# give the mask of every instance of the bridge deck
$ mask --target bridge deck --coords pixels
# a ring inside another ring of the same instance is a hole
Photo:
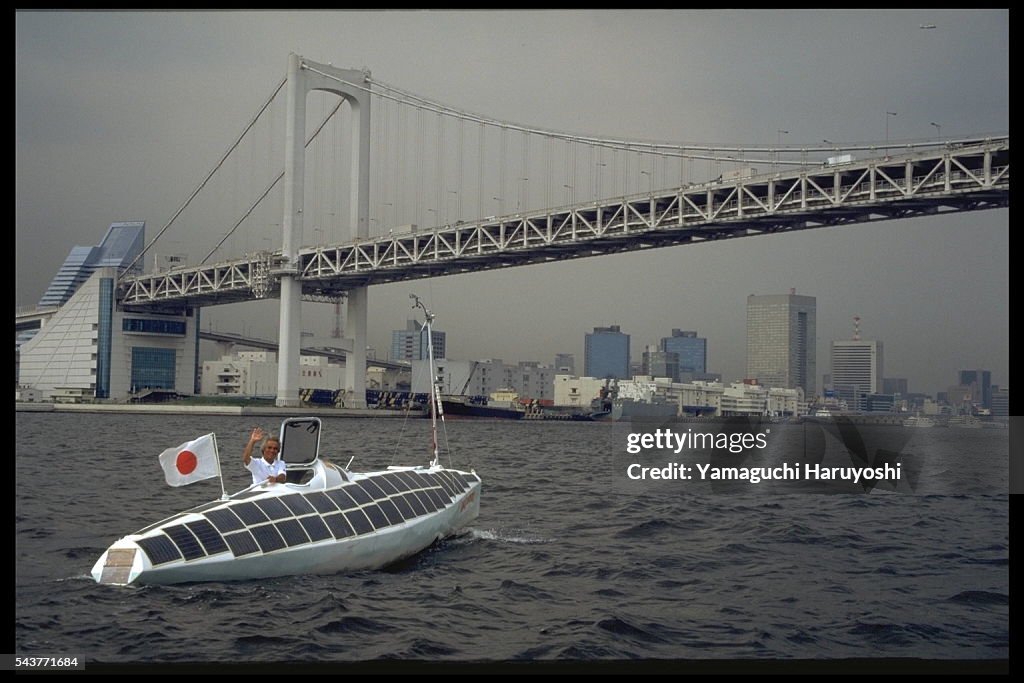
[[[941,149],[806,169],[798,172],[768,174],[701,184],[587,204],[519,214],[330,246],[302,249],[294,269],[302,283],[304,298],[335,300],[354,287],[644,249],[829,226],[1005,207],[1009,204],[1009,137]],[[279,295],[279,276],[289,266],[278,252],[267,252],[254,257],[156,274],[127,277],[121,282],[120,296],[124,304],[151,306],[205,306]]]

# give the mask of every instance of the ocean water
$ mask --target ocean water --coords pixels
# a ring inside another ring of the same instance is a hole
[[[220,496],[216,479],[176,489],[166,486],[156,457],[160,451],[211,431],[216,432],[228,492],[249,484],[240,455],[254,418],[229,417],[16,413],[15,654],[79,654],[89,664],[430,661],[455,662],[658,660],[1008,659],[1009,655],[1009,498],[1005,483],[1009,441],[1006,430],[919,429],[913,447],[932,481],[959,476],[967,481],[908,494],[761,494],[756,487],[724,494],[696,487],[623,489],[615,483],[622,429],[599,423],[449,421],[446,432],[455,467],[474,468],[483,480],[480,517],[468,531],[387,569],[335,575],[151,587],[101,587],[88,576],[93,563],[114,540],[170,514]],[[427,462],[428,421],[325,418],[321,453],[356,470]],[[260,426],[276,431],[278,420],[261,418]]]

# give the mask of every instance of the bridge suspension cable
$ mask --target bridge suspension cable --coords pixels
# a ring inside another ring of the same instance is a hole
[[[205,264],[210,257],[214,254],[266,197],[278,183],[283,179],[285,173],[283,169],[279,174],[266,188],[243,215],[210,251],[201,261],[200,265]],[[307,139],[304,146],[308,148],[332,118],[339,110],[344,103],[344,99],[340,99],[337,103],[321,122],[311,135]]]
[[[213,168],[166,224],[161,229],[158,233],[142,250],[139,254],[122,273],[122,278],[125,273],[129,272],[175,221],[180,215],[191,203],[199,193],[208,183],[257,122],[270,105],[287,82],[286,76],[277,86],[273,92],[242,132],[230,146]]]
[[[757,163],[801,166],[805,161],[776,159],[772,155],[780,151],[792,153],[821,152],[831,152],[837,149],[848,150],[877,150],[882,146],[878,143],[819,144],[803,146],[790,145],[726,144],[698,144],[632,140],[584,135],[523,125],[457,109],[415,94],[382,81],[367,76],[367,82],[379,86],[379,90],[372,90],[364,85],[350,82],[307,65],[306,67],[315,73],[384,98],[457,119],[474,122],[503,129],[573,142],[629,151],[655,153],[668,157],[678,157],[719,162]],[[935,147],[936,140],[900,142],[899,148]],[[748,152],[768,152],[770,156],[763,159],[754,159],[744,156]],[[949,142],[957,144],[976,141],[976,137]],[[897,143],[890,141],[890,145],[896,147]],[[736,157],[722,154],[740,154]]]
[[[716,161],[769,163],[770,159],[753,159],[742,157],[723,157],[720,153],[741,153],[751,151],[772,152],[776,147],[749,145],[742,146],[722,145],[699,145],[605,138],[527,126],[453,108],[436,102],[367,76],[366,81],[382,89],[372,90],[364,85],[352,82],[305,65],[312,72],[348,86],[371,93],[375,96],[391,100],[413,107],[464,121],[474,122],[508,131],[513,131],[576,143],[640,152],[645,150],[671,156]],[[835,147],[805,148],[810,151],[829,151]],[[788,147],[788,151],[796,151],[793,147]],[[798,164],[791,161],[780,163]]]

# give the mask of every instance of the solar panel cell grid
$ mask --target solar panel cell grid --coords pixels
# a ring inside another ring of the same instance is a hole
[[[229,508],[244,522],[248,525],[260,524],[268,521],[267,515],[251,501],[233,505]]]
[[[205,556],[205,552],[194,535],[183,525],[177,525],[164,529],[165,533],[171,538],[181,551],[186,560],[194,559]]]
[[[239,557],[259,552],[259,547],[248,530],[235,533],[229,534],[224,537],[234,556]]]
[[[378,506],[388,519],[388,520],[391,525],[398,524],[404,521],[404,518],[399,511],[394,502],[389,499],[386,499],[378,501]]]
[[[346,519],[343,513],[338,513],[326,516],[322,519],[326,524],[334,537],[340,539],[351,536],[355,533]]]
[[[149,558],[151,563],[155,566],[180,559],[182,556],[178,549],[165,534],[160,534],[154,537],[139,540],[136,542]]]
[[[289,547],[308,543],[309,539],[299,522],[294,519],[287,519],[275,523],[277,529]]]
[[[353,497],[358,504],[365,504],[371,502],[373,499],[371,495],[357,483],[353,483],[344,487],[343,490]]]
[[[361,510],[357,509],[343,513],[350,524],[357,534],[363,534],[368,533],[374,530],[372,525],[366,515]]]
[[[367,479],[359,481],[359,483],[373,499],[378,499],[384,497],[385,493],[381,489],[372,479]]]
[[[205,519],[187,523],[186,525],[199,540],[208,556],[228,551],[228,548],[220,534],[209,521]]]
[[[354,498],[344,489],[335,489],[327,493],[327,496],[333,500],[340,509],[349,509],[357,507],[358,504]]]
[[[280,499],[296,516],[313,513],[315,510],[311,504],[300,494],[292,494],[284,496]]]
[[[267,499],[254,501],[257,506],[266,513],[269,518],[273,520],[289,518],[293,516],[292,512],[277,498],[271,498]]]
[[[244,524],[230,509],[220,509],[206,512],[205,515],[221,533],[226,533],[244,528]]]
[[[263,553],[268,553],[285,547],[285,543],[281,536],[275,528],[273,524],[266,524],[261,526],[253,527],[250,530]]]
[[[298,521],[306,531],[311,541],[316,542],[333,536],[330,531],[322,519],[317,516],[308,516],[299,519]]]
[[[375,528],[378,529],[389,526],[389,523],[386,517],[378,505],[374,504],[362,507],[363,512],[367,515]]]
[[[333,501],[325,494],[321,492],[314,492],[305,495],[306,500],[313,505],[317,512],[324,514],[328,514],[337,511],[337,507]]]

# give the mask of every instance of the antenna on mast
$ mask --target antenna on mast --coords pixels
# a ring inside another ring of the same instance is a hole
[[[426,307],[417,295],[410,293],[410,299],[414,300],[413,308],[420,308],[424,311],[425,319],[421,333],[424,329],[427,334],[427,340],[430,380],[430,403],[432,438],[432,450],[433,458],[429,466],[439,466],[438,436],[437,431],[437,419],[439,412],[443,423],[443,411],[439,398],[439,386],[440,380],[435,371],[432,339],[432,323],[434,316]]]

